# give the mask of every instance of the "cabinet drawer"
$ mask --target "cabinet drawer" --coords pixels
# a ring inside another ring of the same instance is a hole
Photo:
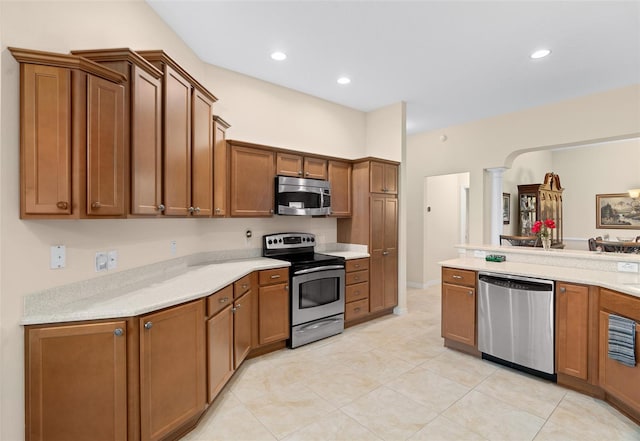
[[[346,285],[350,285],[358,283],[367,282],[369,279],[369,271],[367,270],[362,270],[364,271],[359,271],[351,273],[347,273],[346,276]]]
[[[472,287],[476,286],[476,271],[465,270],[450,268],[442,268],[442,282],[443,282]]]
[[[288,268],[276,268],[278,269],[264,270],[260,271],[259,276],[259,285],[267,285],[271,284],[278,283],[288,282]]]
[[[346,285],[346,289],[345,302],[351,302],[364,299],[368,299],[369,293],[369,282],[362,282],[364,283],[359,283],[347,286]]]
[[[345,321],[352,320],[367,315],[369,311],[369,303],[368,299],[363,299],[365,300],[361,300],[345,304]]]
[[[637,322],[640,322],[640,298],[633,297],[631,296],[605,289],[600,288],[600,308],[614,312],[624,316]]]
[[[346,273],[351,272],[369,269],[369,259],[367,258],[362,258],[364,259],[347,260],[346,263]]]
[[[214,315],[232,302],[233,298],[233,285],[229,285],[215,293],[207,297],[206,312],[207,316],[210,317]]]
[[[234,298],[238,298],[243,294],[251,289],[251,274],[248,274],[234,283]]]

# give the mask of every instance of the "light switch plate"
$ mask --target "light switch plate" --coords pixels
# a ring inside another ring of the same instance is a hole
[[[170,254],[171,256],[175,256],[177,253],[177,243],[175,240],[171,240],[173,241],[170,241]]]
[[[108,267],[108,256],[107,252],[96,252],[95,259],[95,271],[98,272],[107,271]]]
[[[618,262],[617,264],[617,268],[619,272],[625,272],[638,273],[639,271],[639,265],[638,263],[628,262]]]
[[[51,246],[50,253],[50,269],[58,269],[66,267],[66,247],[63,245],[57,245],[55,246]]]

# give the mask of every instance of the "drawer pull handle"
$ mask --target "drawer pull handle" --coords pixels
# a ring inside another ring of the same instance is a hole
[[[360,266],[360,264],[355,264],[355,268],[359,268]]]
[[[226,303],[229,299],[228,297],[224,297],[224,298],[219,299],[219,303],[223,304]]]
[[[281,277],[281,275],[277,274],[273,274],[275,275],[271,275],[270,278],[273,279],[277,279]]]
[[[245,289],[249,286],[247,284],[242,284],[242,289]]]
[[[354,309],[354,312],[358,312],[362,309],[359,307],[358,307]]]
[[[357,291],[353,294],[355,295],[359,295],[360,293],[360,291]]]
[[[452,278],[455,279],[462,279],[463,277],[459,275],[453,275]]]
[[[357,276],[355,276],[354,279],[354,280],[358,281],[356,280],[360,280],[361,279]]]
[[[388,255],[390,253],[387,251],[383,251],[382,254],[384,256]]]

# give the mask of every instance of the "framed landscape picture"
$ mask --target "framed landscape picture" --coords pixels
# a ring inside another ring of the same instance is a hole
[[[503,216],[503,224],[510,224],[510,193],[504,193],[502,194]]]
[[[628,193],[621,193],[617,194],[596,194],[596,228],[603,229],[640,229],[640,200],[636,198],[631,198]]]

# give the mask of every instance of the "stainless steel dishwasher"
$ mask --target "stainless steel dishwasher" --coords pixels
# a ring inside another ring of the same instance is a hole
[[[540,279],[489,273],[478,273],[478,297],[477,309],[478,325],[478,348],[484,358],[535,374],[555,381],[554,345],[555,339],[554,314],[554,281]]]

